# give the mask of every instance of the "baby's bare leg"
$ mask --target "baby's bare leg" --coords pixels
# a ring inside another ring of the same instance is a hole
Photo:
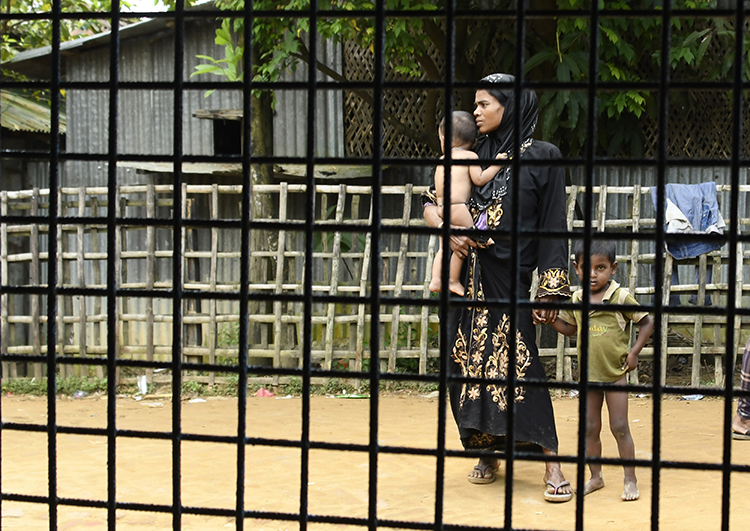
[[[466,204],[464,203],[460,203],[451,205],[450,214],[451,218],[450,222],[452,227],[459,227],[470,228],[474,226],[474,222],[470,212]]]
[[[449,281],[449,291],[463,297],[465,292],[464,286],[460,282],[461,271],[463,266],[463,258],[456,253],[453,253],[450,258]]]
[[[442,288],[441,276],[442,272],[442,254],[443,256],[442,242],[440,247],[436,253],[433,263],[432,272],[432,277],[429,286],[429,290],[432,292],[440,292]]]

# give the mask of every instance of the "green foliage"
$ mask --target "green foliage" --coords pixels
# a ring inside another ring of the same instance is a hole
[[[52,24],[50,20],[39,19],[31,20],[21,20],[5,19],[0,23],[1,47],[1,60],[4,62],[11,59],[18,52],[52,44]],[[108,30],[105,19],[62,19],[60,25],[60,34],[61,42]],[[0,0],[0,10],[4,13],[46,13],[53,14],[53,0]],[[61,11],[65,13],[78,12],[85,13],[110,11],[112,7],[111,0],[61,0]],[[121,8],[131,6],[127,1],[121,0]]]
[[[191,73],[191,77],[202,74],[211,74],[225,78],[228,81],[238,81],[242,80],[242,60],[244,53],[244,47],[235,44],[231,31],[231,19],[224,19],[220,28],[216,29],[216,44],[224,46],[225,54],[225,58],[218,60],[206,55],[197,55],[198,58],[209,61],[209,64],[201,64],[195,67],[195,72]],[[214,92],[214,88],[205,93],[205,97],[209,96]]]
[[[58,395],[72,396],[77,391],[82,391],[88,394],[98,393],[106,393],[107,389],[107,378],[83,377],[74,377],[62,378],[58,377],[56,381],[56,390]],[[12,379],[2,384],[2,393],[24,394],[38,396],[46,396],[48,382],[46,378],[38,379]]]
[[[226,323],[222,325],[218,333],[217,342],[217,347],[222,348],[235,346],[239,345],[239,322],[233,322],[231,323]],[[232,358],[235,361],[231,364],[236,364],[236,359]]]
[[[279,12],[281,16],[272,18],[258,17],[253,22],[253,44],[257,49],[258,58],[254,65],[253,80],[258,81],[276,81],[284,69],[295,68],[298,61],[309,61],[309,0],[290,0],[274,1],[265,0],[252,2],[255,11],[274,10]],[[422,29],[423,21],[419,19],[389,17],[386,21],[386,35],[385,46],[386,58],[398,61],[397,71],[414,76],[420,75],[421,71],[414,54],[425,49],[428,41]],[[227,51],[225,59],[216,59],[206,56],[198,56],[210,63],[198,66],[193,75],[209,73],[223,75],[229,80],[242,80],[243,74],[239,68],[244,45],[241,41],[244,31],[244,17],[223,20],[221,28],[217,30],[216,43],[225,47]],[[352,40],[364,49],[374,49],[375,39],[375,19],[371,17],[345,18],[330,18],[320,17],[316,29],[317,34],[324,39]],[[318,2],[318,11],[374,11],[376,3],[372,0],[330,0]],[[435,4],[418,0],[387,0],[387,9],[432,11],[438,8]],[[222,10],[242,11],[245,6],[245,0],[219,0],[215,3]]]
[[[651,17],[608,17],[599,19],[598,81],[635,83],[660,79],[662,19],[659,15]],[[730,75],[734,62],[733,48],[734,28],[730,20],[714,17],[672,17],[671,22],[670,73],[703,81],[724,80]],[[611,156],[630,154],[635,157],[643,156],[644,141],[641,124],[644,117],[655,119],[657,106],[652,94],[646,90],[629,88],[621,90],[601,90],[596,97],[597,111],[598,149]],[[525,70],[530,77],[543,77],[545,73],[552,73],[558,82],[588,82],[591,30],[588,18],[562,18],[557,19],[554,45],[544,46],[533,54],[525,64]],[[540,97],[541,127],[544,138],[560,146],[564,153],[575,155],[582,153],[586,139],[589,102],[586,91],[556,90],[546,92]],[[708,0],[677,0],[674,9],[695,10],[715,7],[715,2]],[[558,9],[584,11],[589,9],[589,0],[557,0]],[[601,9],[630,11],[632,3],[627,0],[600,0]],[[709,61],[706,53],[715,38],[727,52],[721,61]],[[661,0],[643,0],[642,9],[661,10]],[[746,76],[750,70],[745,64]]]
[[[194,380],[184,380],[181,385],[181,394],[200,394],[203,387],[200,383]]]

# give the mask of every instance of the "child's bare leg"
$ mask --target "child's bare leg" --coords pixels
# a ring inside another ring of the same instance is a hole
[[[460,277],[464,259],[456,253],[453,253],[450,258],[449,281],[449,291],[463,297],[465,291],[463,286],[460,281]]]
[[[602,449],[600,434],[602,425],[601,418],[601,412],[605,394],[601,391],[587,391],[587,417],[586,421],[587,453],[587,457],[601,457]],[[591,479],[584,485],[583,494],[586,495],[605,487],[602,475],[600,463],[589,463],[589,467],[591,474]]]
[[[442,261],[443,247],[441,243],[439,248],[434,258],[432,270],[432,277],[429,286],[429,290],[432,292],[440,292],[442,288],[441,276],[442,272]]]
[[[634,459],[635,455],[634,444],[629,426],[628,417],[628,393],[624,391],[606,391],[606,400],[609,413],[611,431],[617,442],[619,454],[621,459]],[[625,501],[630,501],[637,500],[639,496],[635,471],[635,466],[624,466],[624,488],[621,498]],[[625,385],[626,381],[626,376],[615,384],[618,385]]]

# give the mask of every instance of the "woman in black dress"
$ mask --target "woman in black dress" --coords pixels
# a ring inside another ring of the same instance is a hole
[[[473,191],[470,205],[476,228],[498,231],[489,244],[477,243],[465,236],[452,235],[451,249],[466,257],[464,271],[465,298],[483,301],[511,301],[513,243],[509,237],[515,219],[520,231],[566,230],[566,201],[564,168],[546,165],[543,161],[562,158],[559,148],[549,143],[532,139],[538,116],[538,101],[534,91],[522,90],[520,150],[514,154],[514,114],[516,106],[512,75],[492,74],[481,81],[510,84],[476,91],[474,116],[481,136],[475,150],[481,159],[493,159],[503,153],[510,159],[519,155],[524,162],[540,160],[540,165],[521,165],[515,175],[510,163],[488,184]],[[487,379],[482,383],[452,382],[450,388],[451,406],[464,449],[502,451],[506,443],[509,392],[506,384],[492,382],[508,375],[510,320],[508,307],[488,307],[478,304],[456,311],[450,322],[449,366],[453,376]],[[535,342],[534,323],[553,322],[558,311],[546,309],[525,310],[518,308],[515,321],[516,373],[514,433],[515,447],[520,451],[542,451],[549,456],[557,455],[558,444],[552,403],[548,388],[522,385],[524,379],[546,379]],[[538,270],[539,286],[535,295],[536,300],[546,302],[570,295],[567,243],[566,239],[540,240],[520,234],[517,240],[518,258],[517,300],[529,300],[533,271]],[[545,500],[558,502],[571,500],[572,488],[563,475],[559,462],[547,461],[544,480],[547,485]],[[492,483],[499,463],[496,457],[482,457],[467,478],[473,483]],[[437,227],[440,223],[436,205],[428,192],[424,199],[424,216],[429,226]],[[518,185],[518,212],[514,212],[511,200]]]

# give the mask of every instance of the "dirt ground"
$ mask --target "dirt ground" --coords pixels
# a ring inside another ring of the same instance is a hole
[[[308,514],[368,517],[368,454],[330,450],[311,450],[310,461]],[[384,520],[433,522],[435,513],[436,458],[382,453],[378,459],[377,517]],[[661,459],[719,464],[723,453],[723,402],[719,400],[683,401],[671,399],[662,402]],[[664,469],[660,475],[659,530],[703,531],[721,528],[722,472]],[[117,500],[122,502],[172,504],[171,442],[162,440],[118,438],[116,472]],[[245,509],[297,513],[300,505],[300,450],[292,448],[249,446],[246,453]],[[236,450],[233,445],[183,441],[182,446],[181,494],[183,506],[235,508]],[[504,526],[505,477],[490,485],[470,485],[465,478],[475,461],[467,458],[446,459],[443,516],[445,524]],[[58,434],[58,496],[96,500],[107,500],[107,443],[104,437]],[[621,502],[622,469],[614,466],[604,466],[606,488],[585,498],[583,518],[585,529],[651,529],[653,472],[648,468],[637,468],[641,500],[629,503]],[[439,399],[418,396],[380,396],[378,438],[380,445],[431,448],[436,447]],[[518,461],[514,466],[512,527],[532,529],[575,529],[576,503],[554,504],[543,501],[542,463]],[[47,434],[2,430],[2,493],[47,495]],[[321,397],[311,398],[310,437],[313,441],[367,444],[370,436],[370,400]],[[301,438],[301,398],[251,397],[248,402],[247,436],[295,440]],[[207,398],[205,402],[182,404],[182,430],[187,433],[236,435],[237,401],[231,398]],[[171,431],[171,403],[168,397],[148,397],[138,402],[131,397],[117,399],[117,429]],[[57,402],[57,425],[105,428],[107,399],[88,397],[81,399],[60,398]],[[49,530],[47,505],[2,501],[2,529]],[[44,424],[47,416],[46,398],[3,396],[1,405],[3,421]],[[652,400],[634,397],[631,401],[630,418],[638,458],[650,458],[652,450]],[[746,530],[750,521],[750,473],[733,472],[731,476],[730,529]],[[578,400],[565,398],[554,401],[562,455],[574,455],[577,447]],[[58,509],[58,530],[107,530],[106,510],[67,506]],[[123,510],[117,511],[117,530],[172,530],[172,515]],[[237,528],[232,518],[184,514],[180,528],[187,530],[221,530]],[[298,530],[298,522],[247,519],[243,529],[254,531]],[[750,466],[750,441],[732,441],[732,463]],[[455,426],[449,413],[445,439],[450,449],[460,449]],[[307,530],[363,530],[367,527],[312,523]],[[615,441],[608,432],[603,434],[604,457],[617,457]],[[577,481],[575,464],[564,464],[562,468],[575,487]]]

